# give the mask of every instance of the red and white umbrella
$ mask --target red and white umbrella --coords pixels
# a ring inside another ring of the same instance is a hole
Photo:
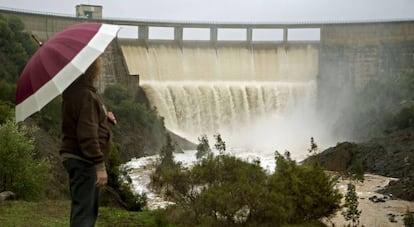
[[[85,72],[88,67],[101,55],[109,44],[116,36],[120,28],[118,25],[112,25],[96,23],[84,23],[74,25],[58,33],[39,47],[25,67],[19,79],[16,92],[16,105],[15,109],[16,115],[16,122],[22,121],[32,114],[38,111],[66,89],[69,85]]]

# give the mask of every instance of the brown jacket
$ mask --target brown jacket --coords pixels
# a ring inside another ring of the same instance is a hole
[[[78,158],[89,162],[94,165],[99,169],[104,168],[104,162],[111,149],[111,135],[108,123],[106,110],[101,98],[94,87],[86,81],[78,79],[63,92],[62,113],[62,130],[63,138],[60,152],[63,158]]]

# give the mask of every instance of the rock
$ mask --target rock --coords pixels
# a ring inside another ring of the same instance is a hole
[[[322,165],[328,170],[339,172],[345,172],[355,168],[361,165],[365,173],[369,173],[388,177],[399,178],[399,181],[393,181],[384,189],[380,190],[380,193],[393,194],[394,197],[410,201],[414,201],[414,175],[414,127],[392,132],[382,137],[371,139],[372,140],[356,143],[346,142],[340,143],[333,147],[327,149],[318,155]]]
[[[327,170],[339,172],[343,172],[347,170],[352,160],[353,152],[356,146],[357,145],[352,143],[346,142],[342,143],[341,143],[334,147],[330,148],[326,150],[319,156],[322,164]]]
[[[0,201],[13,200],[15,200],[17,198],[16,194],[10,191],[4,191],[0,193]]]
[[[375,203],[379,203],[380,202],[382,203],[386,202],[386,197],[380,198],[374,195],[374,196],[369,197],[369,200]]]
[[[393,223],[397,223],[396,216],[396,215],[391,213],[389,214],[388,215],[388,220]]]
[[[391,194],[396,197],[402,199],[409,201],[414,201],[414,189],[413,191],[414,185],[414,176],[408,176],[410,177],[405,177],[400,179],[396,181],[390,181],[390,182],[384,189],[377,191],[380,193],[387,194]]]

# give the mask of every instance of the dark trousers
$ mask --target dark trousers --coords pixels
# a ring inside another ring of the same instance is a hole
[[[64,161],[63,164],[67,171],[69,175],[69,179],[71,196],[72,200],[71,206],[70,227],[93,227],[96,221],[98,213],[98,203],[99,189],[96,185],[96,180],[97,180],[95,167],[93,165],[80,160],[70,158]]]

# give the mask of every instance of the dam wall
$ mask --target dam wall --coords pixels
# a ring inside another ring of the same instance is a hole
[[[288,71],[292,73],[289,78],[299,79],[299,73],[311,71],[311,75],[318,78],[318,88],[324,88],[334,80],[339,81],[339,85],[346,81],[356,89],[362,89],[368,81],[380,77],[402,73],[412,70],[413,66],[414,42],[414,19],[395,21],[375,21],[327,22],[271,24],[267,23],[260,24],[183,22],[126,20],[122,19],[91,19],[75,17],[70,15],[59,15],[42,12],[34,12],[0,8],[0,14],[7,17],[12,16],[19,17],[23,22],[27,31],[37,36],[43,41],[48,39],[56,33],[73,24],[85,22],[95,22],[122,25],[136,28],[138,39],[126,40],[119,39],[112,44],[115,53],[122,51],[122,55],[110,57],[111,61],[116,61],[116,68],[110,69],[110,64],[106,64],[109,72],[107,77],[109,84],[113,81],[131,81],[120,77],[127,77],[131,75],[141,75],[144,80],[157,78],[170,79],[170,72],[171,66],[178,67],[180,71],[178,75],[186,77],[190,74],[204,74],[217,75],[213,68],[225,72],[226,77],[219,80],[237,80],[249,78],[245,75],[264,70],[249,79],[262,79],[258,74],[265,75],[270,72],[276,78]],[[319,29],[320,35],[319,40],[307,41],[290,41],[289,36],[295,29]],[[253,40],[253,33],[256,29],[274,29],[281,30],[283,34],[280,40],[257,42]],[[205,28],[210,30],[210,36],[208,41],[188,41],[183,39],[183,31],[187,28]],[[218,33],[221,29],[240,29],[245,30],[245,41],[218,41]],[[174,32],[173,40],[151,40],[149,33],[150,27],[173,28]],[[115,79],[111,79],[111,74],[117,74]],[[287,69],[285,65],[289,65],[291,69]],[[214,64],[216,67],[206,67]],[[137,78],[131,80],[138,82]],[[202,64],[202,69],[198,68]]]
[[[324,25],[321,30],[321,39],[319,56],[318,93],[319,101],[321,109],[340,109],[339,105],[346,106],[352,105],[353,96],[363,89],[369,81],[382,79],[392,77],[396,78],[401,74],[414,72],[414,21],[401,21],[399,22],[375,23],[343,24],[339,25]]]
[[[338,74],[338,78],[342,77],[346,80],[352,80],[357,89],[361,89],[369,81],[373,79],[409,72],[413,70],[414,38],[414,21],[407,22],[371,23],[336,25],[325,25],[321,32],[320,60],[319,69],[322,82],[329,79],[333,74]]]

